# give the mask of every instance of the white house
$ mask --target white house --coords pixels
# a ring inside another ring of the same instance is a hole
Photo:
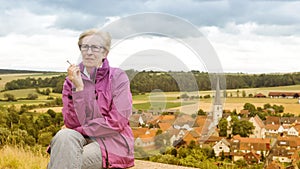
[[[255,127],[253,132],[254,133],[249,136],[252,138],[265,138],[265,126],[263,122],[259,117],[257,114],[255,117],[251,117],[249,120],[250,123],[251,121],[254,127]]]
[[[172,133],[171,136],[170,140],[170,144],[173,145],[174,141],[176,141],[184,137],[185,133],[183,130],[179,130],[175,129],[171,132],[168,133]]]
[[[230,143],[227,142],[229,141],[225,141],[227,140],[223,138],[223,139],[216,143],[213,147],[214,151],[216,155],[216,156],[220,156],[222,152],[226,153],[225,152],[229,153],[230,151]]]
[[[295,129],[296,128],[292,126],[292,127],[288,129],[287,134],[287,135],[292,136],[299,136],[299,132]]]

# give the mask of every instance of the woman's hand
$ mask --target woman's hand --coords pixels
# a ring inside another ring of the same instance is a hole
[[[75,86],[76,90],[76,91],[80,91],[83,90],[84,86],[81,76],[81,73],[79,67],[73,64],[68,68],[68,77]]]

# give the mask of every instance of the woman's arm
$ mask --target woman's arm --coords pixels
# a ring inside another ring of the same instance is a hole
[[[88,121],[85,125],[80,126],[74,129],[81,133],[85,135],[97,137],[98,136],[110,135],[112,134],[121,132],[125,127],[129,127],[129,119],[132,112],[132,98],[130,90],[130,84],[126,74],[125,75],[125,71],[124,74],[120,74],[114,78],[116,79],[112,81],[114,85],[112,86],[113,92],[113,98],[111,108],[109,112],[108,111],[108,116],[99,117]]]

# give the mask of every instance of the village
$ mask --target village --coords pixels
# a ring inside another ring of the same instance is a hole
[[[155,114],[152,112],[142,112],[133,114],[130,121],[135,140],[135,146],[143,148],[145,150],[152,150],[157,149],[157,140],[158,134],[164,134],[168,136],[163,138],[163,145],[168,145],[176,147],[187,146],[191,143],[196,143],[197,146],[204,147],[209,147],[213,149],[216,157],[228,158],[235,162],[239,160],[245,160],[248,165],[260,163],[264,163],[265,168],[298,168],[297,165],[300,159],[299,155],[300,151],[300,117],[296,116],[281,117],[277,115],[274,109],[270,108],[261,111],[269,114],[262,120],[257,113],[254,117],[250,110],[243,110],[233,113],[232,110],[223,110],[222,106],[218,97],[218,91],[216,91],[216,96],[213,107],[213,111],[195,117],[185,114],[177,114],[173,112],[165,112],[161,114]],[[237,117],[239,121],[248,121],[254,126],[248,136],[243,136],[233,133],[233,119]],[[268,97],[278,99],[299,98],[299,93],[287,92],[270,92],[268,96],[259,93],[254,97]],[[220,133],[221,127],[219,123],[222,120],[226,120],[226,135]]]

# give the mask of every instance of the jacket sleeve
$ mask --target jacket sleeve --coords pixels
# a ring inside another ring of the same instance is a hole
[[[124,127],[129,127],[129,119],[132,112],[132,98],[130,90],[130,83],[128,78],[125,72],[119,69],[117,69],[112,78],[112,103],[107,116],[102,116],[99,110],[99,107],[96,100],[93,101],[94,105],[94,114],[96,114],[99,116],[85,122],[79,122],[84,125],[77,126],[74,130],[78,131],[84,135],[93,136],[93,137],[109,135],[123,131]],[[81,100],[78,94],[73,96],[74,104],[76,105],[80,104]],[[82,119],[85,117],[79,115],[78,118]],[[77,108],[76,111],[80,111]],[[81,101],[84,102],[84,100]]]
[[[76,113],[74,108],[72,90],[72,82],[68,79],[66,79],[63,85],[62,95],[62,99],[63,105],[62,111],[64,123],[67,128],[71,128],[72,129],[77,127],[80,126],[80,122],[79,121]],[[82,99],[81,101],[78,102],[82,102]]]

